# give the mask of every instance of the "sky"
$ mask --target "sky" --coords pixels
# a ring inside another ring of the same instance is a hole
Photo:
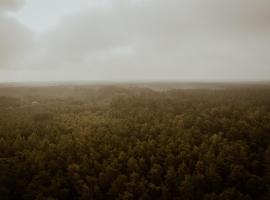
[[[144,81],[270,81],[270,0],[264,0],[155,0],[0,0],[0,82],[43,81]]]

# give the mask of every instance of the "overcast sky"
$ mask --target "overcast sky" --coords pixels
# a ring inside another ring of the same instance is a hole
[[[264,0],[108,0],[0,0],[0,81],[34,81],[105,80],[129,81],[140,80],[205,81],[261,81],[270,80],[270,0]]]

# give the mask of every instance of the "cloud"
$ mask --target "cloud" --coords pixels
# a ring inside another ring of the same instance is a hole
[[[6,16],[2,15],[2,17],[0,14],[0,28],[1,26],[0,33],[0,68],[5,68],[9,67],[13,65],[19,65],[22,60],[27,53],[29,51],[32,44],[32,34],[28,31],[26,27],[19,23],[15,20]]]
[[[0,11],[3,10],[1,11],[6,10],[10,10],[12,11],[20,9],[23,5],[24,1],[23,3],[23,0],[1,0],[0,3]]]
[[[33,44],[33,36],[29,30],[23,25],[16,20],[10,17],[5,11],[9,11],[17,9],[22,6],[23,1],[17,0],[1,0],[0,3],[0,28],[1,26],[0,33],[0,69],[6,69],[12,66],[16,66],[20,65],[22,61],[31,48],[30,48]]]
[[[251,0],[180,0],[110,0],[106,3],[98,4],[83,11],[64,17],[57,26],[40,36],[40,41],[33,53],[31,59],[25,64],[27,73],[36,78],[53,79],[82,79],[86,80],[97,79],[123,79],[127,80],[144,79],[190,80],[261,80],[270,79],[270,1],[266,0],[255,1]]]

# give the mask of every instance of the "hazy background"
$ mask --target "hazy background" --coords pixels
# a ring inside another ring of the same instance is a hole
[[[111,81],[158,80],[191,81],[265,81],[270,79],[270,0],[264,0],[126,0],[0,0],[0,81],[56,81],[79,80],[107,80]]]

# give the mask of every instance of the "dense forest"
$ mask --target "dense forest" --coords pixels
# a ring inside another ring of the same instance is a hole
[[[169,200],[173,199],[182,200],[270,200],[270,86],[247,86],[216,88],[179,89],[175,88],[158,90],[150,87],[94,86],[4,86],[0,87],[0,200],[63,200],[116,199],[129,200],[134,199],[149,200],[156,199]]]

